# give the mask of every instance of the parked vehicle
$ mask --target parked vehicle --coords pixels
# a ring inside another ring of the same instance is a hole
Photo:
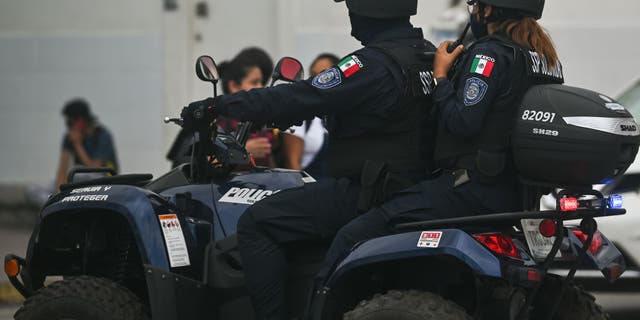
[[[618,219],[604,219],[600,224],[603,231],[610,235],[611,240],[618,246],[628,262],[629,272],[626,273],[624,288],[629,290],[636,291],[640,290],[640,216],[636,215],[626,215]],[[625,200],[625,206],[629,208],[640,208],[640,161],[635,160],[631,165],[625,174],[615,179],[601,190],[606,194],[619,194],[623,196]],[[636,118],[640,114],[640,79],[637,79],[618,96],[617,100]]]
[[[638,151],[638,135],[621,135],[570,122],[567,118],[598,114],[625,123],[636,123],[627,111],[606,109],[593,92],[561,86],[536,86],[527,93],[514,134],[514,154],[522,177],[527,181],[523,198],[528,211],[409,223],[396,226],[399,233],[359,243],[335,268],[326,282],[312,289],[312,279],[320,265],[327,247],[307,242],[290,248],[291,265],[288,293],[291,317],[314,319],[606,319],[606,315],[584,291],[571,283],[572,275],[581,265],[594,266],[609,280],[615,280],[625,271],[625,263],[619,251],[598,229],[594,218],[624,215],[618,197],[605,197],[590,187],[596,181],[614,177],[625,171]],[[244,287],[242,263],[236,248],[236,221],[248,206],[276,192],[314,182],[305,172],[250,167],[245,173],[233,169],[251,162],[243,147],[246,131],[234,135],[214,131],[204,113],[196,112],[183,118],[166,119],[196,133],[191,164],[182,165],[152,182],[150,175],[121,175],[67,185],[45,205],[31,239],[25,259],[12,254],[5,257],[5,270],[13,285],[27,298],[14,317],[19,320],[46,319],[252,319],[254,315]],[[295,59],[283,58],[276,68],[275,78],[290,81],[300,78],[302,67]],[[218,79],[214,60],[206,56],[199,58],[195,68],[200,79],[215,83]],[[539,211],[539,196],[554,186],[565,186],[553,210]],[[571,264],[570,274],[565,279],[547,272],[556,263]],[[46,276],[64,276],[63,280],[45,286]],[[563,227],[567,220],[581,220],[579,227]],[[612,153],[621,155],[610,161]]]

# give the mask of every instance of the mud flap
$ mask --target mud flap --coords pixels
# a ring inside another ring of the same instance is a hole
[[[215,318],[217,304],[214,298],[213,290],[210,289],[202,283],[185,277],[158,269],[145,264],[145,269],[152,319],[157,320],[198,319],[210,319]]]

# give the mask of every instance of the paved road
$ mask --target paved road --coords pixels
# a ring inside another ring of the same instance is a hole
[[[13,319],[13,314],[15,311],[16,307],[14,306],[6,306],[0,305],[0,320],[8,320]]]
[[[1,228],[0,226],[0,259],[4,259],[4,256],[9,253],[13,253],[21,256],[25,256],[27,244],[30,236],[31,230],[20,230]],[[6,276],[4,272],[0,272],[0,283],[5,283],[8,281]]]
[[[635,320],[640,319],[640,293],[632,293],[634,294],[626,293],[595,293],[596,301],[606,310],[611,314],[613,320]]]
[[[612,320],[635,320],[640,319],[640,293],[636,294],[596,294],[597,300],[612,316]],[[17,306],[4,306],[0,305],[0,320],[8,320],[12,319],[13,314],[17,308]]]

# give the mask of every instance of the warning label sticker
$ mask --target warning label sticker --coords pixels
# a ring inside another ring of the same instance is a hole
[[[431,248],[437,248],[441,239],[442,235],[442,231],[423,231],[420,236],[419,240],[416,247]]]
[[[189,266],[190,264],[189,256],[184,236],[180,224],[179,220],[175,214],[158,215],[162,229],[169,257],[170,265],[172,267],[178,267]]]

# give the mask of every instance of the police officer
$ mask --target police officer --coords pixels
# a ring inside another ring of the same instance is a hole
[[[438,127],[435,157],[444,169],[441,175],[435,179],[424,181],[399,193],[391,200],[353,220],[339,231],[327,255],[323,276],[327,274],[335,264],[356,242],[393,233],[393,227],[396,223],[522,210],[521,185],[517,178],[510,152],[509,140],[519,103],[527,89],[534,84],[563,83],[562,69],[551,40],[536,20],[540,18],[544,7],[544,0],[479,0],[468,1],[473,34],[477,41],[460,58],[454,76],[449,76],[454,60],[464,51],[461,45],[450,54],[447,49],[450,42],[443,43],[438,49],[434,63],[434,74],[437,84],[434,94],[434,106],[438,114]]]
[[[378,194],[388,194],[390,188],[377,190],[378,186],[410,184],[422,180],[427,172],[430,145],[427,120],[431,111],[432,73],[432,55],[436,48],[424,38],[421,30],[412,26],[409,19],[417,11],[417,0],[346,0],[352,27],[351,34],[365,47],[346,56],[336,65],[305,81],[218,97],[192,103],[182,111],[186,125],[196,118],[193,113],[206,112],[210,117],[223,116],[256,122],[273,123],[280,127],[287,127],[294,123],[317,116],[327,116],[327,124],[330,135],[327,153],[327,172],[330,178],[295,189],[282,191],[255,204],[246,211],[238,223],[238,241],[248,288],[259,319],[284,319],[288,318],[285,297],[287,270],[285,246],[302,241],[325,242],[329,244],[338,229],[358,215],[358,202],[364,207],[383,198]],[[359,186],[363,169],[371,173],[366,175],[367,192],[362,193]]]

